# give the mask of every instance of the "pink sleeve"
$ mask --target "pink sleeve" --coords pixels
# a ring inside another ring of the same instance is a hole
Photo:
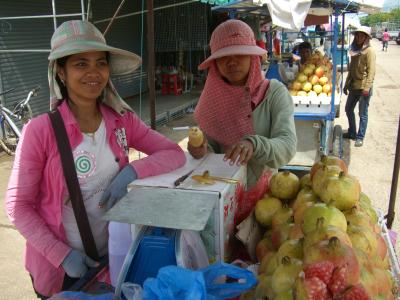
[[[125,127],[127,130],[127,134],[128,146],[131,147],[148,155],[148,156],[138,160],[136,160],[131,163],[138,175],[138,178],[143,178],[169,172],[184,165],[186,158],[182,149],[178,145],[159,133],[148,127],[136,114],[130,113],[125,114]]]
[[[24,127],[21,138],[18,144],[17,150],[5,198],[6,211],[10,220],[30,244],[34,247],[56,267],[60,265],[62,261],[70,250],[68,246],[56,237],[35,208],[40,205],[39,192],[45,164],[47,159],[45,146],[49,144],[43,138],[46,134],[46,129],[40,126],[40,122],[44,123],[44,119],[40,117],[31,121]]]

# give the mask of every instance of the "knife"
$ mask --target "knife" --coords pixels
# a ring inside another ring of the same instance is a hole
[[[189,176],[194,170],[194,169],[189,172],[180,177],[174,182],[174,186],[176,187],[180,185],[185,179],[189,177]]]

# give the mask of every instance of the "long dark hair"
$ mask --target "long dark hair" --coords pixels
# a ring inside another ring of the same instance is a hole
[[[63,99],[68,99],[68,93],[65,85],[59,77],[57,73],[55,78],[60,89],[61,94]],[[70,56],[66,56],[56,60],[56,63],[58,67],[65,69],[65,65],[67,61]]]

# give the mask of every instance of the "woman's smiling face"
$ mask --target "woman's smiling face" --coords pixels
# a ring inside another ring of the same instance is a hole
[[[251,55],[230,55],[232,56],[227,56],[216,59],[216,64],[220,73],[231,85],[238,86],[243,86],[246,84],[251,64]]]
[[[69,97],[72,101],[77,100],[81,100],[96,101],[101,94],[108,82],[110,74],[107,58],[107,52],[87,52],[85,53],[75,54],[68,57],[64,67],[60,69],[58,74],[60,78],[65,84]]]

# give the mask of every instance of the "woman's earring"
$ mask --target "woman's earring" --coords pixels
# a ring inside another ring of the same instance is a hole
[[[65,86],[65,81],[62,79],[60,79],[63,85]]]

